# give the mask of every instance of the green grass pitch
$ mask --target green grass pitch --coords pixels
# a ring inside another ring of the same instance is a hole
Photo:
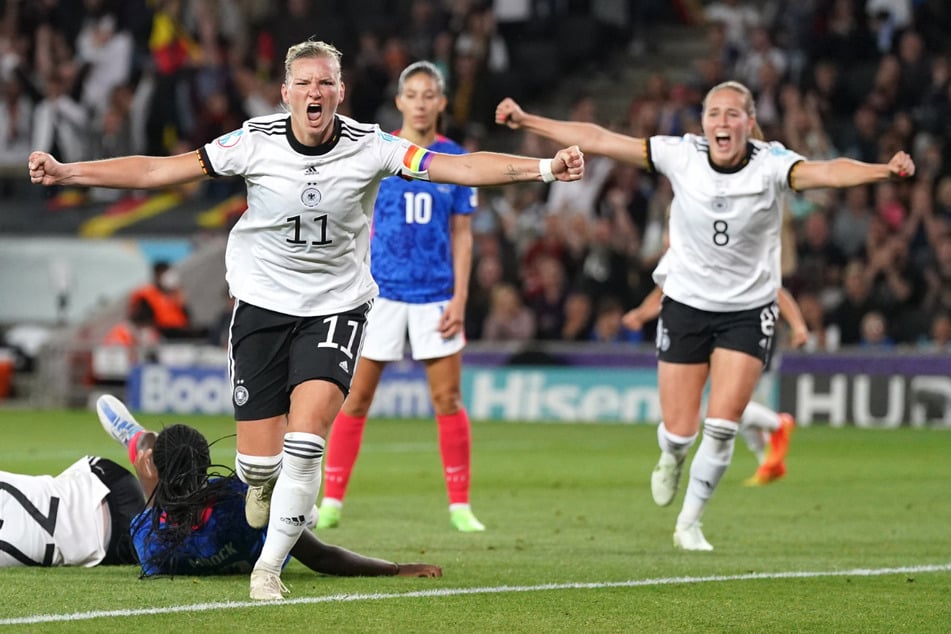
[[[745,488],[740,484],[756,467],[742,440],[704,519],[704,531],[717,550],[711,553],[683,553],[672,549],[671,533],[682,495],[667,509],[653,506],[647,481],[657,455],[654,426],[474,423],[472,508],[489,529],[483,534],[461,534],[450,531],[433,421],[370,420],[340,527],[320,534],[323,539],[369,554],[401,561],[426,561],[443,565],[443,579],[342,579],[317,575],[293,562],[283,576],[292,593],[286,605],[250,604],[245,576],[138,580],[136,567],[0,569],[0,631],[247,632],[297,631],[378,632],[950,632],[951,621],[951,430],[879,430],[799,428],[793,437],[786,479],[764,488]],[[0,411],[0,470],[56,474],[83,454],[101,454],[125,465],[124,451],[102,431],[93,412]],[[233,423],[226,418],[141,416],[153,428],[183,419],[214,439],[213,460],[233,465]]]

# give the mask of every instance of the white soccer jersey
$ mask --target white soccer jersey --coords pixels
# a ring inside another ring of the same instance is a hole
[[[32,565],[55,566],[62,565],[92,567],[101,562],[106,555],[107,545],[101,504],[109,493],[108,487],[91,471],[88,457],[83,457],[55,478],[49,475],[31,476],[0,471],[0,567]]]
[[[387,176],[415,173],[409,170],[412,155],[422,150],[408,141],[382,132],[377,124],[362,124],[338,114],[332,139],[319,147],[302,146],[292,135],[289,115],[281,113],[247,120],[241,128],[224,135],[198,150],[205,170],[210,175],[240,175],[246,180],[248,208],[231,231],[226,251],[226,276],[231,294],[239,300],[273,311],[296,316],[319,316],[339,313],[356,307],[376,296],[378,290],[369,270],[370,222],[380,181]]]
[[[737,311],[760,307],[776,300],[781,278],[779,248],[782,214],[781,197],[790,190],[790,173],[793,166],[805,158],[779,144],[751,140],[748,158],[732,171],[714,167],[709,160],[708,143],[704,137],[688,134],[682,137],[654,136],[647,143],[649,166],[668,177],[674,192],[669,221],[670,246],[664,259],[667,268],[663,288],[664,294],[694,308],[717,312]]]

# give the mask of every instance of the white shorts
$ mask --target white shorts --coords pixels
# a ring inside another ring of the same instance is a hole
[[[408,337],[412,358],[418,360],[448,357],[461,350],[466,345],[463,331],[447,339],[442,337],[438,330],[439,321],[449,300],[422,304],[414,304],[390,300],[380,297],[375,300],[367,318],[366,334],[361,356],[376,361],[385,362],[403,360],[406,342]]]

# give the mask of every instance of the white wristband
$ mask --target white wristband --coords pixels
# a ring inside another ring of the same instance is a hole
[[[539,159],[539,169],[543,183],[550,183],[557,180],[552,171],[552,159]]]

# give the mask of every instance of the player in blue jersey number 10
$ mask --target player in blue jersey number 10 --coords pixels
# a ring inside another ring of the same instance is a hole
[[[413,358],[424,363],[437,425],[452,528],[466,533],[485,530],[469,508],[471,440],[470,423],[461,398],[461,356],[465,342],[463,328],[472,257],[471,215],[476,205],[476,190],[472,187],[390,178],[383,180],[375,205],[371,246],[371,271],[381,291],[369,313],[365,341],[348,397],[332,426],[325,462],[325,491],[318,528],[337,527],[349,479],[357,458],[368,413],[383,370],[388,362],[402,360],[407,339]],[[447,103],[443,76],[434,64],[423,61],[408,66],[400,75],[396,105],[403,117],[402,126],[395,134],[431,151],[455,155],[464,153],[463,147],[438,133],[439,118]]]

